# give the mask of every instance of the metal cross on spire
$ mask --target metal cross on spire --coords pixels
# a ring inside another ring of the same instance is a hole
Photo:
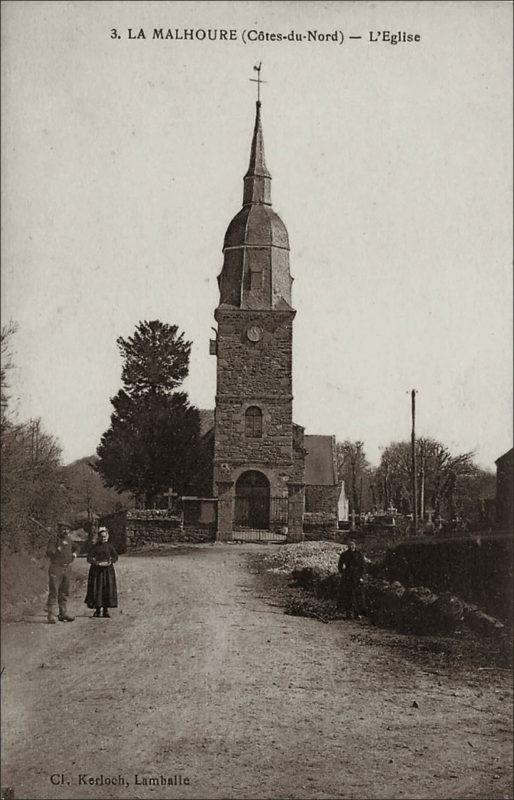
[[[262,66],[262,62],[259,62],[259,65],[252,68],[256,71],[258,75],[257,79],[251,78],[253,79],[249,79],[249,80],[258,84],[257,97],[257,101],[260,105],[260,89],[261,83],[265,83],[268,81],[263,81],[260,76],[260,74]]]

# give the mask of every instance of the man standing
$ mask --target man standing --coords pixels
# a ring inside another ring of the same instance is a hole
[[[50,559],[49,572],[49,592],[47,604],[48,624],[56,624],[55,612],[57,604],[59,610],[58,619],[63,622],[72,622],[75,618],[67,614],[67,603],[70,586],[71,565],[76,555],[76,546],[72,544],[69,538],[70,528],[68,523],[59,523],[57,536],[50,540],[47,548],[46,555]]]
[[[339,603],[346,613],[346,618],[351,619],[353,614],[355,619],[361,619],[360,615],[364,608],[362,589],[364,570],[366,560],[362,552],[358,550],[354,541],[350,541],[346,550],[341,553],[338,564],[338,569],[340,573],[339,596]]]

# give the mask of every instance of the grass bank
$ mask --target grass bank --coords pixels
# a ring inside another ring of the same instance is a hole
[[[3,547],[1,562],[1,615],[2,621],[15,621],[44,608],[48,589],[48,560],[43,552],[13,551]],[[71,592],[75,591],[84,581],[83,576],[73,574]]]

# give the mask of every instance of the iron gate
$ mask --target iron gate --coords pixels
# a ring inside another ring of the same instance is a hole
[[[287,525],[288,519],[288,497],[273,497],[269,498],[265,493],[261,494],[254,493],[250,496],[244,496],[236,495],[235,502],[235,510],[234,523],[236,527],[265,530],[282,525]]]
[[[271,511],[270,509],[271,525],[287,525],[288,519],[288,497],[272,497],[271,500]]]
[[[235,501],[235,511],[234,522],[236,526],[240,527],[258,529],[268,529],[270,520],[269,497],[264,494],[262,495],[255,493],[250,496],[236,496]]]

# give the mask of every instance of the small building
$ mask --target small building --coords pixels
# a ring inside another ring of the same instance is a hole
[[[323,435],[304,435],[305,459],[305,507],[303,525],[304,532],[308,534],[313,532],[326,533],[337,529],[340,516],[339,511],[341,497],[344,493],[341,482],[338,478],[336,456],[335,437]]]
[[[498,458],[495,462],[497,471],[496,476],[496,522],[498,527],[502,529],[513,531],[513,447],[511,449]]]

